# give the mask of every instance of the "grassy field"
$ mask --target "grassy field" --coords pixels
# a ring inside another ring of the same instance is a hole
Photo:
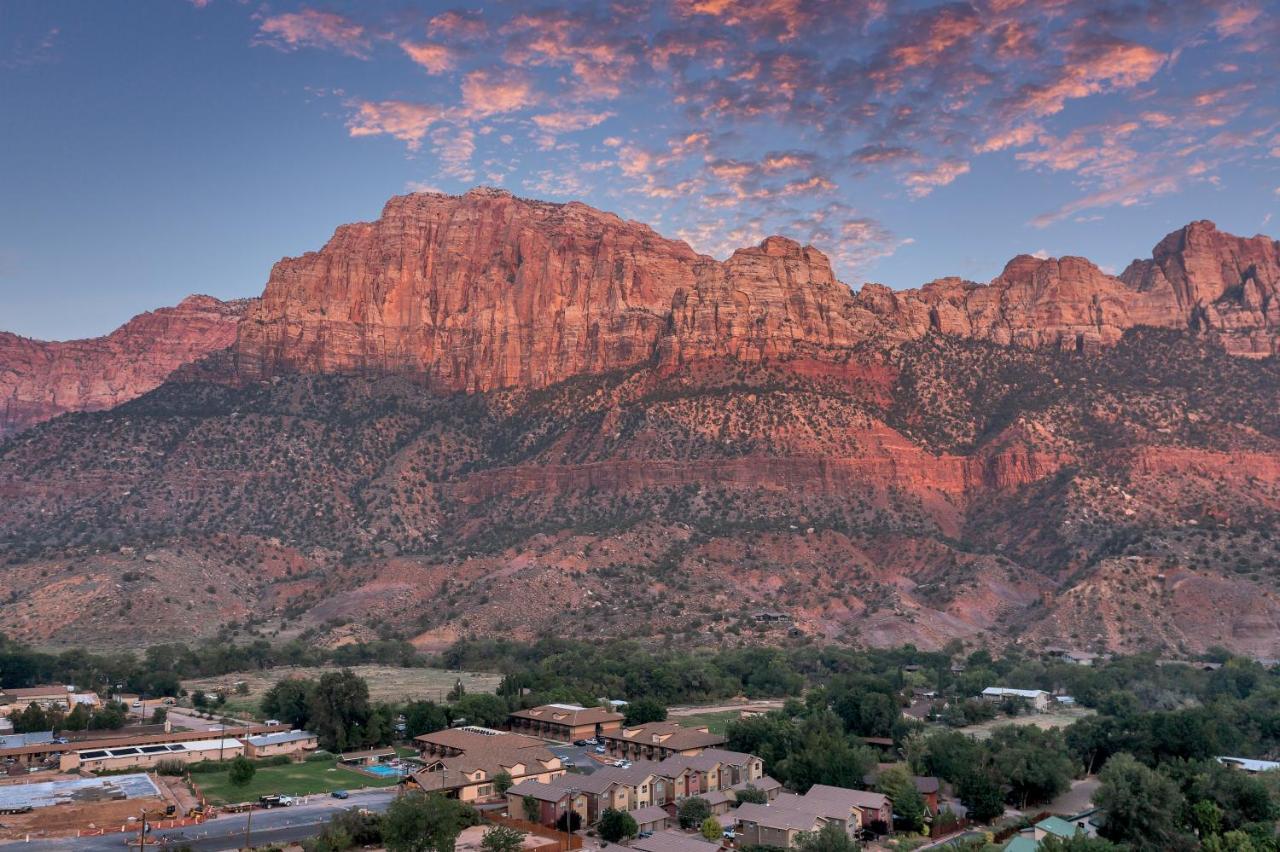
[[[712,711],[704,713],[695,713],[688,715],[674,716],[670,719],[688,727],[696,727],[704,725],[713,733],[724,734],[728,723],[740,716],[740,710],[724,710],[722,711]]]
[[[393,786],[398,780],[377,778],[337,767],[335,760],[326,760],[258,768],[250,782],[243,786],[232,785],[227,771],[193,773],[192,779],[204,794],[210,803],[221,804],[255,801],[262,795],[279,794],[295,796],[330,792],[334,790]]]
[[[1066,727],[1082,718],[1094,714],[1093,710],[1081,707],[1069,709],[1064,708],[1045,713],[1031,713],[1010,718],[1001,716],[989,721],[956,729],[977,739],[989,738],[993,729],[1005,725],[1033,725],[1045,729]]]
[[[500,684],[501,676],[487,673],[455,672],[430,668],[409,668],[374,665],[352,666],[353,671],[368,682],[371,699],[376,701],[399,702],[418,699],[442,701],[460,677],[467,693],[494,693]],[[183,685],[188,691],[201,690],[208,693],[222,690],[228,697],[223,709],[229,712],[244,711],[257,714],[261,695],[280,680],[290,677],[317,678],[323,673],[338,669],[318,667],[279,667],[258,671],[233,673],[217,677],[184,681]],[[233,687],[237,681],[244,681],[250,691],[245,695],[236,694]]]

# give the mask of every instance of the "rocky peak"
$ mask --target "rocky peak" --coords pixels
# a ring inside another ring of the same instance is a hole
[[[206,295],[192,295],[175,305],[139,315],[104,337],[67,341],[40,341],[0,332],[0,438],[65,412],[109,408],[136,397],[158,386],[177,368],[233,344],[240,319],[256,300],[244,299],[225,302]]]

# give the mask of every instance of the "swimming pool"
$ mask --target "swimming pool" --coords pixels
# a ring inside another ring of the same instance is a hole
[[[361,768],[370,774],[382,777],[399,777],[408,774],[405,770],[385,764],[371,764]]]

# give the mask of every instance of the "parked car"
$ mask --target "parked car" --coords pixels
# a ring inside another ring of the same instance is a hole
[[[580,747],[586,746],[590,744],[590,741],[586,739],[579,739],[574,741],[574,745]]]
[[[576,763],[572,760],[567,759],[562,761],[562,766],[566,768],[576,768]]]
[[[596,746],[593,751],[597,754],[603,754],[607,751],[604,746]]]
[[[725,829],[723,832],[723,838],[729,840],[735,839],[736,835],[733,829]]]
[[[335,790],[331,792],[331,796],[336,799],[344,800],[349,798],[349,793],[344,790]]]
[[[584,744],[591,745],[598,745],[598,739],[594,737],[585,740]]]

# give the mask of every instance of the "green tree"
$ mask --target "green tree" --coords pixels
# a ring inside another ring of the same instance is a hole
[[[470,807],[458,801],[434,794],[427,794],[415,791],[400,796],[391,803],[383,819],[383,841],[388,852],[453,852],[457,836],[474,818]]]
[[[1175,815],[1182,812],[1183,798],[1173,781],[1141,764],[1128,754],[1121,753],[1111,758],[1099,774],[1099,786],[1092,799],[1104,812],[1100,833],[1109,840],[1127,843],[1139,850],[1174,849],[1177,836]]]
[[[714,842],[719,843],[723,838],[723,828],[720,822],[713,816],[709,816],[701,823],[700,830],[701,835],[709,842]]]
[[[455,719],[465,718],[469,724],[496,728],[505,723],[510,707],[504,699],[496,695],[480,693],[462,695],[450,707],[450,716]]]
[[[806,792],[814,783],[850,788],[861,785],[863,777],[876,765],[876,757],[870,749],[853,745],[838,718],[828,710],[804,720],[801,743],[776,765],[780,779],[799,792]]]
[[[965,807],[970,818],[978,822],[987,823],[1003,814],[1005,809],[1004,797],[1000,786],[987,772],[980,769],[975,769],[960,778],[956,785],[956,792],[961,802]]]
[[[449,721],[447,712],[444,707],[430,701],[414,701],[405,706],[402,712],[405,716],[406,735],[411,739],[418,736],[447,728]]]
[[[348,669],[337,672],[328,672],[322,675],[308,695],[308,728],[316,733],[321,747],[327,750],[341,752],[364,744],[364,730],[371,714],[367,682]]]
[[[261,711],[268,717],[281,720],[296,728],[306,728],[308,723],[310,697],[316,683],[313,679],[289,678],[278,682],[265,692],[260,702]]]
[[[651,697],[644,697],[631,702],[625,708],[625,724],[630,726],[666,720],[668,715],[667,707],[661,701]]]
[[[601,815],[597,827],[600,837],[607,841],[616,843],[626,838],[635,836],[638,831],[638,826],[634,818],[627,812],[613,808],[607,808]]]
[[[167,719],[167,708],[160,706],[153,711],[150,722],[154,725],[163,725]]]
[[[1056,730],[1044,730],[1032,725],[1022,726],[1007,725],[996,728],[987,743],[990,764],[996,775],[1010,787],[1012,800],[1023,806],[1046,802],[1068,789],[1077,765],[1068,752],[1060,732]]]
[[[503,825],[493,825],[485,831],[481,841],[481,849],[485,852],[518,852],[522,849],[525,833]]]
[[[733,791],[734,799],[734,808],[744,803],[753,803],[764,804],[768,802],[768,797],[766,792],[750,784],[740,789]]]
[[[795,848],[799,852],[857,852],[859,845],[851,838],[847,832],[834,823],[829,823],[817,832],[804,832],[798,835]]]
[[[88,729],[91,719],[91,713],[87,706],[83,704],[77,704],[68,714],[64,720],[63,729],[70,731],[82,731]]]
[[[118,701],[111,701],[94,711],[91,716],[90,727],[95,730],[118,729],[124,726],[128,717],[127,709],[124,704]]]
[[[256,772],[256,766],[243,755],[238,755],[230,762],[229,773],[229,779],[231,783],[237,786],[245,786],[251,781]]]
[[[503,769],[493,777],[494,788],[499,795],[505,796],[507,790],[514,785],[514,780],[510,773]]]
[[[12,718],[15,733],[30,733],[50,730],[48,715],[40,705],[33,702],[27,705],[22,712]]]
[[[682,828],[689,829],[699,826],[707,817],[711,816],[710,806],[706,799],[697,796],[684,799],[678,806],[677,813],[679,823]]]

